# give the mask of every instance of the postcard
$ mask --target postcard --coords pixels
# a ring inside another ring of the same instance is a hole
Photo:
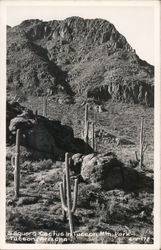
[[[0,129],[1,145],[1,174],[0,178],[1,192],[1,241],[0,246],[2,250],[15,249],[150,249],[160,249],[160,138],[160,126],[161,122],[160,97],[161,92],[160,75],[160,1],[50,1],[2,1],[0,3],[0,43],[1,57],[0,61],[1,107],[0,115],[1,123]]]

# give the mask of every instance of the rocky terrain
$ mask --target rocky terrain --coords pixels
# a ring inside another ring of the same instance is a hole
[[[145,154],[144,167],[140,169],[136,160],[134,152],[139,151],[137,139],[137,134],[139,130],[139,125],[134,129],[134,124],[131,122],[128,127],[128,131],[131,137],[125,132],[121,138],[114,128],[118,128],[121,132],[125,127],[126,115],[124,110],[122,110],[122,122],[119,124],[113,120],[113,130],[108,126],[110,133],[106,132],[107,126],[104,126],[100,119],[106,113],[107,125],[110,118],[106,112],[102,113],[97,123],[102,123],[102,132],[106,141],[102,142],[102,136],[99,128],[97,138],[98,144],[98,148],[97,152],[93,152],[92,148],[88,145],[88,152],[85,152],[86,146],[82,139],[75,138],[73,130],[69,125],[63,125],[57,120],[51,120],[40,115],[35,115],[32,111],[16,103],[8,102],[7,107],[7,144],[6,177],[7,191],[6,195],[7,209],[7,236],[7,242],[14,243],[44,243],[56,244],[71,243],[70,237],[65,234],[69,232],[68,221],[64,222],[60,199],[59,186],[63,179],[64,167],[64,155],[66,151],[70,151],[71,161],[70,169],[71,173],[72,191],[74,178],[79,179],[77,208],[74,218],[74,228],[76,236],[74,243],[135,243],[148,244],[153,242],[153,138],[148,138],[149,146]],[[13,180],[14,170],[11,159],[15,154],[15,133],[18,128],[21,132],[20,149],[20,196],[17,200],[14,195],[14,184]],[[135,116],[143,115],[147,122],[145,123],[146,137],[152,135],[152,127],[150,123],[151,110],[146,110],[142,107],[130,108],[126,107],[128,115],[134,123],[135,119],[132,111],[135,110]],[[116,138],[120,138],[120,144],[116,145]],[[52,232],[56,232],[58,235],[47,236]],[[117,117],[116,107],[114,116]],[[75,124],[75,129],[80,130]]]
[[[6,162],[6,239],[8,243],[47,243],[51,244],[86,243],[121,244],[153,244],[153,165],[154,143],[153,133],[154,125],[154,67],[139,58],[135,51],[126,40],[115,28],[113,24],[101,19],[88,20],[77,17],[71,17],[61,21],[54,20],[49,22],[44,22],[40,20],[27,20],[14,27],[7,27],[7,99],[6,126],[6,145],[7,149]],[[69,225],[63,214],[59,187],[62,182],[65,169],[64,155],[69,151],[70,161],[70,176],[73,201],[74,185],[75,179],[78,179],[78,194],[76,211],[73,217],[75,237],[73,241],[69,235]],[[14,167],[12,159],[15,154],[16,132],[20,128],[20,194],[17,199],[14,195]],[[143,117],[144,141],[146,145],[142,168],[139,163],[140,151],[140,122]],[[88,102],[88,143],[84,141],[85,129],[85,106]],[[95,148],[92,144],[92,126],[94,122]],[[46,99],[46,114],[44,114],[44,95]]]
[[[77,17],[71,17],[61,21],[56,21],[44,22],[40,20],[26,20],[19,25],[12,28],[7,27],[7,63],[8,93],[14,93],[19,97],[24,98],[30,94],[38,96],[45,95],[53,95],[68,102],[74,102],[78,99],[87,96],[96,100],[105,101],[112,100],[131,103],[138,103],[150,106],[154,106],[154,67],[146,62],[140,59],[133,48],[129,44],[125,38],[116,29],[113,24],[105,20],[99,19],[84,19]]]

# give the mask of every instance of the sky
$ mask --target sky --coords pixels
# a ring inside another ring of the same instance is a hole
[[[45,21],[54,20],[62,20],[68,17],[73,16],[79,16],[85,18],[100,18],[105,19],[113,23],[116,28],[121,34],[125,36],[130,45],[136,50],[136,52],[140,58],[154,65],[154,6],[100,6],[76,6],[72,5],[72,6],[66,5],[68,6],[7,6],[7,25],[14,26],[20,24],[23,20],[30,19],[40,19]]]

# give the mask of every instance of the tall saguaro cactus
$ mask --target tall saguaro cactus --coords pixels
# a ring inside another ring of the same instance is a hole
[[[73,204],[72,206],[71,189],[70,181],[69,168],[69,155],[67,152],[65,155],[66,177],[66,181],[67,193],[67,203],[65,200],[65,191],[63,187],[63,183],[60,184],[60,195],[61,199],[62,207],[68,214],[69,221],[70,233],[72,239],[74,237],[73,232],[74,234],[73,225],[73,216],[75,212],[77,205],[78,187],[78,179],[75,180],[74,191],[74,197]]]
[[[14,188],[15,198],[18,198],[19,196],[20,179],[20,168],[19,163],[20,147],[20,130],[18,129],[16,133],[16,145],[15,156],[12,156],[11,161],[11,163],[14,169]]]
[[[87,123],[88,119],[88,103],[86,103],[85,108],[85,125]]]
[[[140,137],[140,167],[142,167],[143,161],[143,150],[144,136],[143,122],[143,118],[141,118],[141,122]]]
[[[140,135],[140,159],[139,159],[136,151],[135,150],[136,159],[139,163],[140,168],[141,168],[143,167],[144,155],[146,148],[147,150],[148,144],[145,143],[144,127],[144,122],[143,118],[141,118],[141,122]]]
[[[47,117],[47,97],[45,95],[43,98],[43,116],[46,117]]]
[[[66,176],[64,173],[63,178],[63,185],[64,197],[66,200]],[[65,223],[67,219],[66,215],[66,212],[63,208],[63,220]]]

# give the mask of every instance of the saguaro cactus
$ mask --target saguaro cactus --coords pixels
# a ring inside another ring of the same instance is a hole
[[[15,198],[19,197],[19,193],[20,181],[20,168],[19,163],[20,147],[20,131],[18,128],[16,135],[16,145],[15,156],[12,156],[11,159],[11,163],[14,169],[14,188]]]
[[[94,126],[94,122],[92,122],[92,147],[95,152],[95,135]]]
[[[46,117],[47,117],[47,97],[45,95],[43,98],[43,116]]]
[[[66,199],[66,176],[64,173],[63,178],[63,187],[64,195],[64,199]],[[67,219],[66,212],[63,208],[63,220],[65,223]]]
[[[69,170],[69,155],[67,152],[65,155],[66,177],[66,181],[67,193],[67,202],[66,204],[65,197],[65,191],[63,187],[63,183],[60,184],[60,195],[61,199],[62,207],[68,214],[69,221],[70,233],[72,239],[74,237],[73,232],[74,234],[73,227],[73,216],[77,206],[78,187],[78,179],[75,180],[74,191],[74,197],[73,204],[72,206],[71,189],[70,181]]]
[[[88,120],[85,126],[84,133],[84,140],[87,145],[89,140],[88,134],[89,136],[89,122]]]
[[[137,151],[135,151],[136,159],[139,163],[140,168],[141,168],[143,167],[144,155],[145,152],[148,146],[149,145],[145,143],[144,127],[144,122],[143,118],[141,118],[141,122],[140,137],[140,159],[138,158]]]
[[[87,145],[88,143],[88,135],[89,129],[88,114],[88,104],[86,104],[85,107],[85,115],[84,130],[84,140],[86,143]]]
[[[38,117],[38,111],[36,109],[35,114],[35,120],[37,123]]]
[[[87,123],[88,119],[88,104],[86,104],[85,107],[85,125]]]

